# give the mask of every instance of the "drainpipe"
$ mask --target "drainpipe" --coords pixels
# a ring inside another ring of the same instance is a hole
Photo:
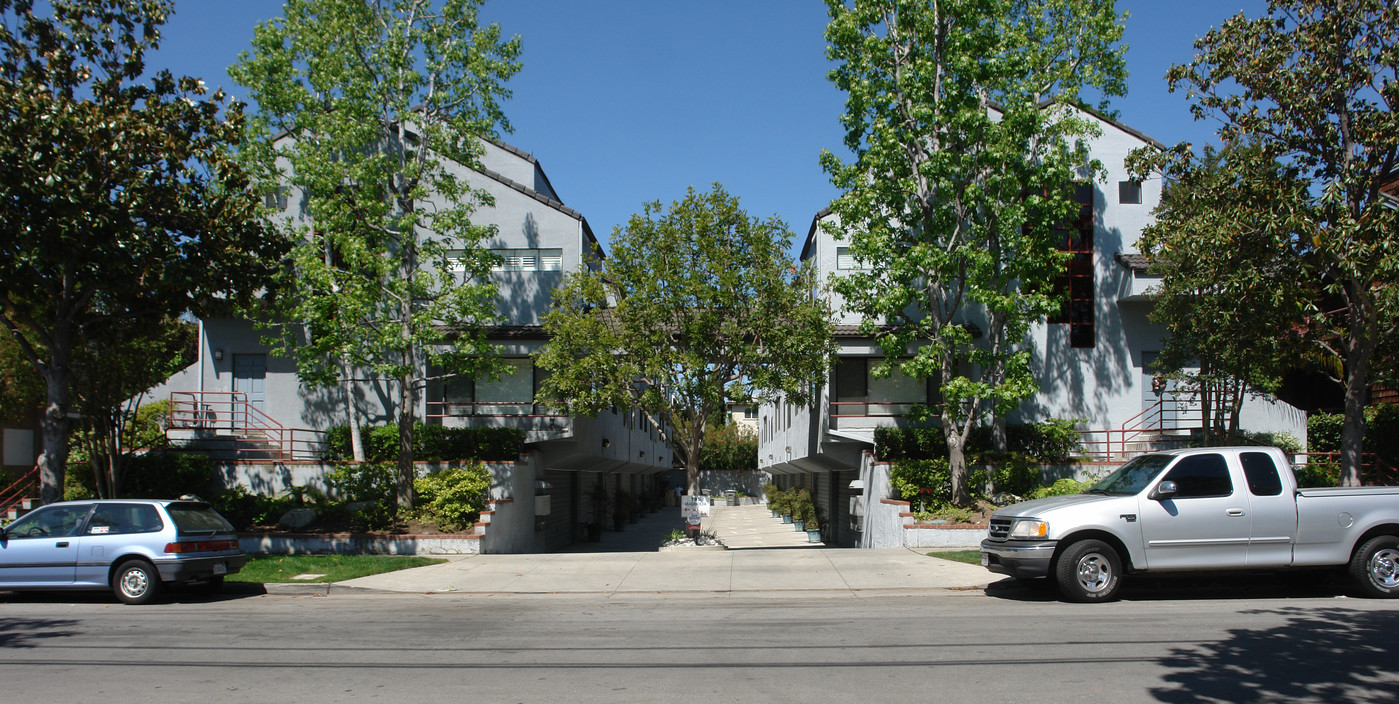
[[[201,317],[199,321],[198,334],[197,357],[198,365],[199,369],[198,374],[198,390],[201,395],[200,397],[202,401],[202,393],[205,389],[205,356],[204,349],[207,343],[205,334],[204,322]]]

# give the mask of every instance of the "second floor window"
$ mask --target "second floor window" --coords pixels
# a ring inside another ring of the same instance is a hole
[[[899,416],[907,414],[913,406],[928,403],[930,381],[917,379],[905,375],[895,367],[887,377],[875,377],[871,371],[883,360],[879,358],[843,357],[838,360],[832,375],[833,386],[830,413],[834,416]]]
[[[562,249],[496,249],[490,251],[502,259],[494,267],[493,271],[557,271],[562,270]]]
[[[837,270],[856,270],[869,268],[859,263],[849,247],[837,247]]]

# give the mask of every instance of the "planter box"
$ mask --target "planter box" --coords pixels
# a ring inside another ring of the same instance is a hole
[[[820,529],[811,529],[806,531],[809,543],[820,543],[821,541]]]

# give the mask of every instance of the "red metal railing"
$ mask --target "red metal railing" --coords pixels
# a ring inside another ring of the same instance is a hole
[[[1393,486],[1399,485],[1399,470],[1384,461],[1373,453],[1362,453],[1361,476],[1361,484],[1366,485]],[[1336,467],[1338,472],[1341,464],[1341,452],[1308,452],[1306,453],[1295,453],[1291,455],[1294,469],[1303,469],[1311,465],[1322,464]]]
[[[0,513],[27,498],[33,498],[34,494],[38,487],[38,465],[34,467],[0,490]]]
[[[1190,397],[1161,399],[1127,420],[1118,429],[1091,429],[1079,430],[1082,446],[1090,455],[1108,460],[1123,459],[1135,453],[1128,447],[1166,430],[1187,431],[1197,430],[1203,427],[1203,412],[1197,400]]]
[[[242,392],[175,392],[171,392],[168,433],[172,430],[192,430],[233,435],[241,439],[261,444],[267,447],[241,447],[239,453],[259,459],[286,461],[318,458],[324,446],[324,433],[316,430],[286,427],[248,401],[247,394]]]

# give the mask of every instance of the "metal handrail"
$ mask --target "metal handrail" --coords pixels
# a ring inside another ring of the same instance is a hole
[[[24,494],[37,485],[39,470],[37,463],[35,466],[2,489],[0,489],[0,510],[6,509],[25,498]]]
[[[323,431],[283,426],[267,413],[249,402],[245,392],[207,391],[203,392],[171,391],[170,429],[191,428],[203,430],[223,430],[241,435],[257,437],[276,447],[275,457],[268,459],[295,460],[298,441],[311,446],[325,435]]]

